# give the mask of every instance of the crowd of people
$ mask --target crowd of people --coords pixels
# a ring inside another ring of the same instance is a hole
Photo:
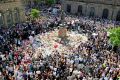
[[[60,16],[54,17],[56,16],[50,16],[46,18],[43,20],[38,20],[35,22],[28,22],[16,24],[14,27],[8,28],[1,27],[0,30],[0,80],[120,80],[120,57],[119,53],[114,52],[112,46],[109,42],[109,37],[107,34],[106,28],[107,29],[115,26],[114,25],[113,23],[109,21],[103,21],[103,22],[95,20],[91,20],[87,18],[71,16],[70,15],[65,17],[64,23],[68,30],[71,31],[78,31],[78,33],[82,34],[86,34],[88,37],[88,41],[85,43],[80,42],[80,44],[76,50],[71,50],[73,54],[65,53],[60,53],[56,50],[50,55],[45,57],[44,58],[42,54],[39,55],[37,59],[32,58],[33,53],[34,55],[34,50],[32,47],[30,40],[30,36],[35,36],[38,34],[42,34],[55,29],[56,28],[60,28],[58,27],[61,23]]]

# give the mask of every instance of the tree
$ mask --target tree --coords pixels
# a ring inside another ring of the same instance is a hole
[[[46,4],[50,5],[55,4],[56,1],[54,0],[46,0],[46,2],[45,0]]]
[[[39,4],[44,0],[33,0],[34,6],[35,4],[34,8],[39,9]]]
[[[109,30],[110,34],[109,38],[110,36],[110,39],[109,39],[111,43],[113,46],[117,46],[120,47],[120,27],[116,28],[114,28]]]
[[[39,3],[40,2],[44,0],[34,0],[34,1]]]
[[[39,17],[40,11],[36,9],[32,9],[30,15],[32,18],[33,19],[35,19]]]
[[[116,28],[114,28],[109,30],[110,35],[108,36],[110,37],[109,40],[110,42],[113,46],[113,51],[116,53],[120,54],[120,27]]]

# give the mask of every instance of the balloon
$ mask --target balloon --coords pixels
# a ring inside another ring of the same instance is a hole
[[[54,44],[54,48],[58,48],[58,47],[57,43],[55,46]]]

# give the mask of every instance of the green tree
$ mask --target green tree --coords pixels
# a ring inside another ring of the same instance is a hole
[[[110,39],[109,39],[112,45],[114,46],[118,46],[119,48],[120,44],[120,27],[116,28],[114,28],[109,30],[110,34]]]
[[[41,2],[45,0],[34,0],[34,3],[37,4],[41,3]]]
[[[42,0],[33,0],[36,2],[40,2],[44,0]]]
[[[39,9],[39,4],[44,0],[33,0],[34,4],[35,4],[34,8]]]
[[[46,2],[45,0],[46,4],[51,5],[56,3],[56,1],[54,0],[46,0]]]
[[[40,11],[36,9],[32,9],[30,15],[32,18],[33,19],[35,19],[39,17]]]

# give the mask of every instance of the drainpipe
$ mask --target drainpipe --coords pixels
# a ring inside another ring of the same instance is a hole
[[[116,4],[116,0],[115,0],[113,5],[112,6],[112,13],[111,20],[113,20],[114,14],[115,9],[114,11]]]
[[[87,10],[88,2],[86,2],[85,12],[85,16],[87,16]]]

